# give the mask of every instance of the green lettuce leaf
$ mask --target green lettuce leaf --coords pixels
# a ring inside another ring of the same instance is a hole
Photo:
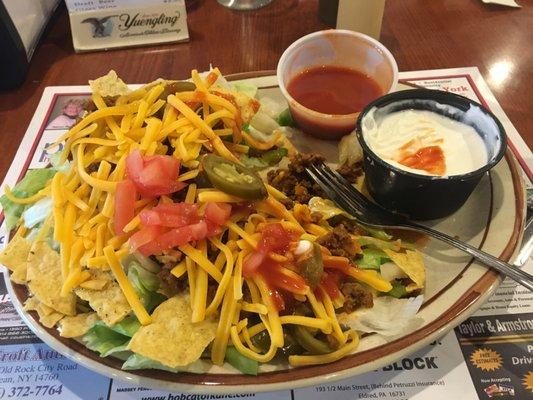
[[[158,369],[173,372],[180,372],[201,373],[206,372],[202,362],[198,360],[186,366],[177,368],[172,368],[164,365],[159,362],[154,360],[135,353],[133,353],[124,363],[122,366],[123,370],[150,369]]]
[[[108,327],[102,322],[98,322],[83,336],[82,341],[88,349],[98,352],[103,357],[111,352],[112,350],[124,345],[130,340],[130,337],[123,335]]]
[[[17,197],[24,198],[34,195],[45,186],[48,181],[55,175],[56,170],[51,168],[47,168],[43,169],[36,169],[28,170],[25,176],[12,190],[13,194]],[[4,211],[7,229],[11,229],[15,227],[25,209],[32,205],[15,204],[4,195],[0,197],[0,203]]]
[[[234,90],[240,92],[241,92],[254,99],[256,95],[258,90],[258,86],[247,82],[236,82],[232,84]]]
[[[404,285],[398,280],[396,280],[392,282],[392,289],[388,292],[385,294],[392,297],[399,298],[404,297],[407,293],[405,285]]]
[[[120,322],[108,328],[118,333],[128,337],[132,337],[140,327],[141,325],[137,318],[133,314],[125,318]]]
[[[294,121],[290,112],[289,108],[287,108],[281,112],[277,117],[277,121],[280,126],[287,126],[294,127],[296,126],[295,121]]]
[[[357,266],[364,269],[370,269],[379,271],[381,264],[390,260],[390,259],[382,250],[373,248],[364,248],[363,251],[363,255],[361,259],[356,260]]]
[[[248,375],[252,375],[256,376],[258,374],[259,366],[258,362],[247,357],[238,352],[234,347],[228,346],[226,350],[225,361],[243,373]]]
[[[112,357],[118,358],[122,360],[126,360],[134,353],[127,349],[129,341],[125,343],[116,347],[112,348],[107,351],[103,353],[101,353],[101,357],[114,356]]]
[[[155,274],[145,269],[136,261],[131,261],[127,266],[127,276],[139,296],[145,307],[149,313],[165,300],[166,300],[166,297],[160,293],[156,292],[159,288],[161,283],[160,278]]]

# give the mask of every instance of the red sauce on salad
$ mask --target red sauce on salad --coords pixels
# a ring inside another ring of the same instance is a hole
[[[291,96],[299,103],[308,108],[322,113],[338,115],[344,115],[361,111],[363,107],[384,93],[376,81],[361,72],[348,68],[332,66],[322,66],[308,69],[291,80],[287,85],[287,89]]]

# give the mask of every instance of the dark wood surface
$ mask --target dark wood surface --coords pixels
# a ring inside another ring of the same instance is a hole
[[[143,83],[159,77],[174,78],[186,78],[192,68],[207,69],[210,63],[219,67],[224,74],[258,70],[275,69],[279,57],[288,45],[303,35],[326,27],[318,18],[318,0],[276,0],[270,5],[254,12],[239,12],[226,9],[218,5],[215,0],[196,0],[196,6],[187,14],[191,41],[186,43],[78,54],[73,51],[67,12],[63,6],[56,12],[33,57],[27,79],[20,89],[0,93],[0,146],[2,153],[0,160],[0,178],[4,177],[46,86],[86,84],[88,80],[102,75],[114,68],[127,83]],[[533,147],[533,50],[533,3],[522,0],[523,8],[517,9],[486,5],[479,0],[454,0],[438,1],[416,0],[388,0],[380,39],[391,51],[397,60],[400,71],[472,66],[478,67],[506,113],[529,146]],[[499,69],[504,71],[508,70],[507,77],[493,73]]]

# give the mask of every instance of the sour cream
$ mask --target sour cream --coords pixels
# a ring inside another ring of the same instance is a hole
[[[376,116],[376,109],[372,109],[365,116],[362,123],[364,140],[372,151],[388,163],[400,169],[419,174],[439,176],[459,175],[474,171],[486,165],[488,159],[487,150],[483,140],[473,127],[431,111],[410,109],[388,113],[384,115]]]

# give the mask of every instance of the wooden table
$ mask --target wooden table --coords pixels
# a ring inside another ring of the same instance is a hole
[[[195,8],[189,11],[188,20],[191,41],[186,43],[80,54],[73,52],[67,12],[63,5],[55,14],[34,55],[27,79],[21,88],[0,94],[0,146],[4,155],[0,159],[0,174],[3,179],[42,94],[45,86],[86,84],[89,79],[103,75],[110,69],[115,69],[126,82],[135,83],[147,82],[159,77],[174,78],[188,78],[191,69],[206,70],[211,62],[227,74],[257,70],[274,69],[281,54],[290,43],[306,34],[326,27],[318,18],[318,0],[277,0],[265,8],[251,12],[236,12],[221,7],[213,0],[197,0]],[[400,71],[470,66],[478,66],[501,105],[529,146],[533,147],[533,51],[533,6],[522,0],[523,9],[514,9],[485,5],[479,0],[454,0],[438,1],[416,0],[388,0],[385,12],[381,40],[391,51],[396,58]]]

